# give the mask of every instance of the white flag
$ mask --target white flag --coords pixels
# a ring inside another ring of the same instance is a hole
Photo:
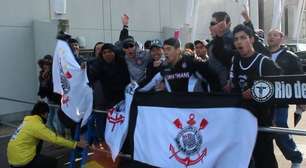
[[[62,95],[61,104],[61,108],[66,115],[71,119],[76,122],[80,122],[82,120],[81,126],[85,125],[92,111],[92,106],[93,98],[92,89],[88,85],[88,81],[86,69],[82,69],[75,59],[73,54],[70,48],[66,42],[58,39],[55,50],[52,69],[54,89],[53,91]]]
[[[131,134],[130,141],[133,148],[132,155],[134,160],[157,167],[174,168],[246,168],[248,167],[255,144],[257,132],[257,119],[247,109],[239,107],[241,103],[240,97],[222,95],[214,96],[208,96],[196,94],[170,93],[148,94],[142,93],[135,93],[132,106],[130,113],[130,118],[136,123],[130,123]]]
[[[125,100],[120,102],[112,108],[113,109],[108,110],[106,126],[105,131],[105,140],[107,144],[110,148],[112,155],[112,160],[113,158],[114,162],[119,153],[127,136],[129,119],[130,112],[130,108],[133,98],[134,93],[138,86],[137,83],[131,83],[126,87],[125,92]]]
[[[229,167],[242,168],[248,167],[249,163],[255,143],[257,131],[257,123],[256,118],[245,109],[235,108],[211,108],[189,109],[170,108],[160,107],[138,107],[138,113],[134,137],[134,159],[138,161],[159,167],[187,168],[225,168]]]

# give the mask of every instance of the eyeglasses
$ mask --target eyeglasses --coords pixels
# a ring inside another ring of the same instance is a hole
[[[131,43],[127,43],[129,44],[125,44],[123,47],[124,49],[133,48],[135,45]]]

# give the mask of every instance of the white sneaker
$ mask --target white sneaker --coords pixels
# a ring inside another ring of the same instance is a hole
[[[301,166],[301,164],[299,163],[292,163],[291,168],[300,168]]]

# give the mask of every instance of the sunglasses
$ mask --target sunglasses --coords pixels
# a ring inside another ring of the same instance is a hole
[[[210,22],[210,26],[213,26],[219,23],[212,21]]]
[[[123,47],[124,49],[133,48],[135,45],[131,43],[127,43],[129,44],[125,44]]]

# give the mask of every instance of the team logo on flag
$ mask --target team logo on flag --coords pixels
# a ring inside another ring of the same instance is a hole
[[[180,130],[175,139],[177,149],[177,151],[171,143],[169,149],[171,153],[170,159],[174,158],[180,163],[186,166],[187,167],[189,166],[198,164],[207,154],[207,150],[206,146],[203,150],[203,138],[200,132],[201,130],[205,129],[208,124],[208,121],[204,118],[202,119],[200,125],[199,123],[199,127],[196,127],[195,115],[194,114],[190,114],[189,119],[187,122],[187,126],[183,127],[181,120],[177,118],[173,123],[174,124],[176,128],[180,129]]]
[[[108,110],[107,117],[108,122],[112,124],[113,124],[113,126],[111,130],[111,132],[113,132],[117,124],[121,124],[123,123],[125,119],[124,115],[122,115],[122,112],[125,112],[125,101],[122,101],[116,105],[112,108]]]
[[[61,100],[63,104],[68,105],[69,100],[69,96],[67,95],[70,91],[71,87],[70,86],[69,80],[67,80],[72,78],[72,75],[71,74],[68,70],[65,74],[63,69],[62,66],[60,66],[60,77],[61,85],[63,89],[63,93],[62,98]],[[61,65],[61,61],[60,64]]]
[[[254,100],[261,103],[264,102],[268,101],[273,95],[274,91],[274,88],[271,82],[266,81],[262,80],[258,80],[260,81],[255,81],[251,89],[252,96]]]

